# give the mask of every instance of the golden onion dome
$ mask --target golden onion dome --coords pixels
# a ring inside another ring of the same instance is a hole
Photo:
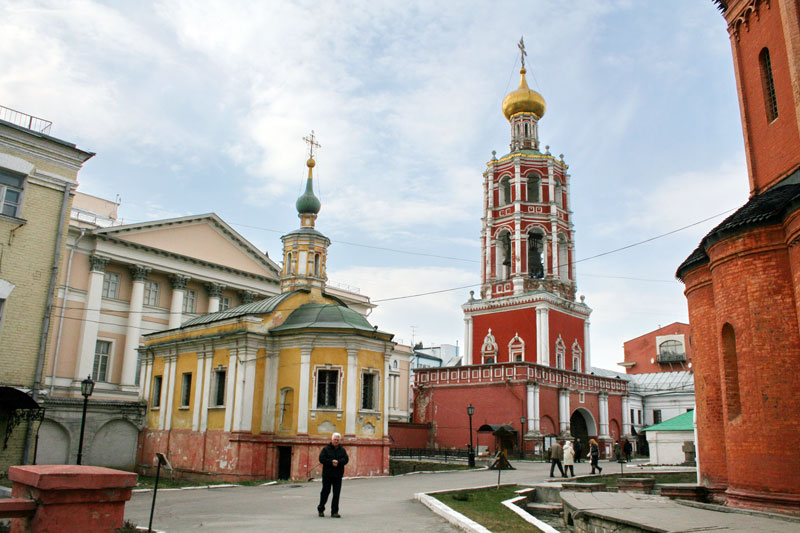
[[[502,105],[503,113],[508,121],[514,113],[525,112],[534,113],[539,119],[544,115],[546,108],[545,100],[539,93],[529,88],[525,76],[527,70],[523,67],[520,71],[521,77],[520,84],[518,88],[507,95],[504,99]]]

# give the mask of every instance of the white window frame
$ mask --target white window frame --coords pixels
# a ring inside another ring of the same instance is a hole
[[[572,346],[572,370],[578,372],[582,372],[582,350],[576,338]]]
[[[313,403],[314,407],[313,410],[320,411],[342,411],[342,388],[344,372],[342,366],[326,365],[319,365],[314,367],[313,394]],[[336,381],[337,390],[336,391],[336,404],[334,407],[326,406],[319,406],[318,401],[318,392],[319,372],[321,371],[334,371],[338,372],[338,378]]]
[[[92,368],[92,379],[96,382],[108,383],[111,368],[113,352],[114,352],[114,340],[106,338],[98,337],[96,340]],[[99,367],[96,372],[96,367],[98,363],[98,356],[102,356],[103,354],[98,353],[98,347],[100,343],[108,344],[108,353],[104,354],[106,358],[106,364],[103,379],[99,379],[99,375],[97,375]]]
[[[144,288],[144,305],[152,307],[158,307],[160,295],[160,286],[158,282],[150,280],[146,280]]]
[[[179,408],[186,409],[190,408],[191,404],[192,390],[192,384],[193,372],[185,372],[181,374],[180,403]],[[188,375],[189,383],[189,390],[185,392],[186,379]]]
[[[210,385],[211,389],[209,397],[209,408],[224,408],[227,401],[226,387],[228,378],[227,367],[219,366],[212,370],[211,383]],[[222,403],[217,403],[217,399],[219,396],[220,387],[222,390]],[[224,372],[226,377],[220,381],[218,375]]]
[[[515,337],[508,343],[509,362],[520,362],[525,361],[525,343],[523,339],[519,337],[518,333],[515,333]]]
[[[381,373],[380,370],[372,369],[362,369],[359,390],[359,411],[380,412]],[[372,398],[373,406],[374,407],[368,408],[364,406],[364,392],[365,376],[369,376],[372,376],[373,384]]]
[[[156,410],[160,409],[161,405],[161,394],[163,387],[163,375],[153,375],[153,381],[151,389],[150,404],[151,410]],[[157,391],[155,386],[158,382],[159,386]]]
[[[105,298],[117,300],[119,299],[120,280],[120,275],[115,272],[105,272],[103,280],[102,297]]]
[[[221,296],[220,298],[219,307],[219,311],[224,311],[230,308],[231,306],[229,297]]]
[[[182,307],[182,312],[188,314],[196,314],[197,304],[197,291],[190,289],[185,289]]]
[[[561,369],[565,369],[565,352],[566,346],[560,334],[555,343],[556,361],[556,368]]]
[[[24,197],[26,181],[25,176],[8,171],[4,169],[0,169],[0,215],[13,218],[20,218]],[[9,190],[20,193],[16,202],[6,202],[6,195]],[[14,205],[14,214],[9,214],[5,213],[6,205]],[[19,179],[19,183],[15,185],[8,182]]]

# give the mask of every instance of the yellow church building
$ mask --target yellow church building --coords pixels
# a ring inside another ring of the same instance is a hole
[[[143,399],[147,403],[146,426],[140,435],[137,454],[140,471],[150,472],[156,451],[165,453],[179,476],[235,480],[274,478],[303,479],[322,473],[316,457],[335,431],[341,433],[350,457],[346,476],[389,474],[388,415],[394,392],[390,386],[390,362],[398,355],[391,334],[377,330],[363,316],[326,291],[326,263],[329,240],[313,226],[322,205],[313,192],[313,150],[309,159],[306,191],[296,202],[301,227],[283,237],[283,264],[280,295],[193,318],[181,326],[145,336],[140,380]]]

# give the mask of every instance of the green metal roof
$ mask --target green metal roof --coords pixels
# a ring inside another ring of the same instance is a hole
[[[299,197],[296,202],[296,208],[299,214],[318,214],[322,206],[320,200],[314,195],[312,178],[309,169],[309,176],[304,194]],[[309,165],[313,164],[313,160],[309,160]]]
[[[362,315],[343,305],[308,303],[297,307],[281,325],[271,329],[271,332],[283,332],[295,330],[312,328],[317,329],[338,329],[355,330],[367,332],[372,332],[376,331]]]
[[[296,290],[279,294],[263,300],[256,301],[231,308],[223,311],[201,315],[183,323],[181,327],[199,325],[246,315],[255,315],[271,313],[282,302],[289,297],[302,292],[308,292],[301,290]]]
[[[693,431],[694,427],[693,425],[694,419],[694,410],[692,410],[652,426],[643,429],[640,431]]]

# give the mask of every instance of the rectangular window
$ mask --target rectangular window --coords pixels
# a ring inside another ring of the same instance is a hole
[[[196,313],[196,292],[193,290],[185,290],[184,294],[183,305],[182,313]]]
[[[633,423],[634,423],[634,409],[630,409],[630,422]]]
[[[377,410],[379,403],[377,398],[378,388],[378,374],[366,372],[362,373],[362,388],[361,409],[366,410]]]
[[[7,216],[15,217],[19,216],[24,177],[10,173],[6,171],[0,171],[0,213]]]
[[[585,403],[585,393],[584,391],[580,391],[579,394],[579,403]]]
[[[159,283],[152,281],[145,281],[144,300],[144,305],[155,307],[157,307],[159,303]]]
[[[637,410],[637,424],[640,425],[642,424],[641,410]]]
[[[221,407],[225,405],[226,369],[222,368],[215,370],[213,377],[212,392],[211,399],[210,397],[212,407]]]
[[[220,311],[224,311],[230,308],[231,307],[230,302],[230,298],[226,297],[221,297],[220,301],[220,305],[219,309]]]
[[[152,393],[151,398],[151,408],[155,409],[160,407],[160,401],[162,385],[162,376],[154,376],[153,381]]]
[[[141,352],[137,352],[137,360],[135,378],[134,384],[136,385],[140,385],[140,377],[142,365],[142,356]]]
[[[316,408],[329,408],[333,409],[337,408],[338,384],[339,371],[335,370],[319,369],[317,379],[317,397]]]
[[[661,410],[653,410],[653,416],[654,424],[657,424],[662,422],[662,417]]]
[[[181,399],[180,407],[189,407],[190,403],[191,390],[192,378],[192,373],[183,373],[182,376]]]
[[[102,293],[102,297],[107,298],[114,299],[118,299],[119,287],[120,283],[120,279],[118,274],[111,272],[106,272],[104,276],[103,286]]]
[[[111,342],[98,340],[96,344],[95,354],[93,366],[92,379],[97,382],[104,382],[108,381],[107,376],[108,364],[111,347]]]

